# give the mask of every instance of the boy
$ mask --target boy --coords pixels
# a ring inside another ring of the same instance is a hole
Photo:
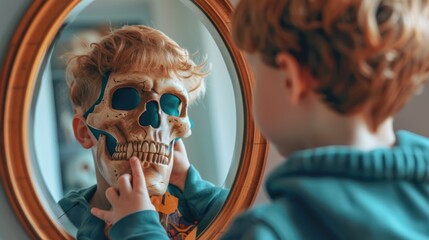
[[[393,132],[393,117],[417,90],[422,87],[429,75],[429,0],[394,1],[354,0],[242,0],[238,5],[233,20],[234,38],[239,48],[245,51],[255,74],[254,103],[254,117],[262,132],[272,144],[287,160],[266,178],[266,187],[272,201],[266,205],[256,207],[238,217],[222,239],[429,239],[429,139],[405,131]],[[98,216],[111,217],[112,212],[125,213],[114,205],[111,213],[94,211]],[[116,221],[121,218],[112,217]]]
[[[171,39],[159,31],[145,26],[125,26],[105,36],[100,42],[91,44],[87,52],[70,58],[67,69],[70,85],[70,92],[74,110],[73,128],[76,139],[85,148],[91,148],[93,152],[97,184],[89,188],[71,192],[59,202],[65,213],[78,229],[76,239],[106,239],[112,222],[101,220],[91,215],[89,208],[110,209],[109,187],[123,187],[130,172],[129,158],[138,157],[141,162],[140,170],[145,173],[147,185],[145,189],[151,198],[150,209],[157,210],[140,214],[127,223],[123,231],[135,224],[160,231],[172,238],[182,235],[195,235],[206,227],[218,212],[227,197],[227,191],[201,179],[200,175],[189,163],[185,148],[180,138],[190,136],[190,123],[187,113],[189,104],[205,93],[204,77],[208,74],[204,71],[204,64],[196,65],[190,58],[187,52]],[[155,223],[147,220],[156,219]]]

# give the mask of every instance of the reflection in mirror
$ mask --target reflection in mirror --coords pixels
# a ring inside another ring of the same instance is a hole
[[[61,57],[65,52],[81,50],[81,42],[95,42],[110,30],[125,25],[147,25],[163,32],[191,53],[197,53],[192,57],[196,63],[201,62],[206,56],[212,70],[206,79],[207,89],[205,96],[189,107],[189,115],[192,120],[192,135],[184,140],[190,162],[198,170],[202,177],[218,186],[230,188],[234,179],[241,153],[244,127],[243,120],[243,110],[237,77],[227,50],[208,20],[201,19],[202,14],[197,14],[198,9],[178,1],[134,0],[119,1],[109,0],[98,0],[87,5],[76,15],[70,16],[69,21],[57,36],[51,47],[38,81],[38,91],[35,95],[34,124],[33,143],[36,156],[35,163],[38,167],[51,197],[55,203],[69,191],[88,187],[95,184],[95,170],[91,151],[83,149],[75,140],[72,127],[73,110],[69,98],[69,92],[65,77],[65,62]],[[67,229],[73,235],[76,229]],[[59,212],[58,217],[63,216]]]

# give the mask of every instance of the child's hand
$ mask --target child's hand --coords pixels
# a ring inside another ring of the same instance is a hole
[[[174,147],[174,158],[173,169],[170,178],[170,183],[176,186],[181,190],[184,191],[184,188],[187,176],[188,171],[190,167],[190,165],[185,146],[182,140],[180,139],[175,142]]]
[[[130,161],[132,176],[129,174],[125,174],[120,177],[118,181],[119,185],[119,190],[111,187],[106,190],[106,196],[112,207],[108,211],[97,208],[92,208],[91,213],[95,216],[101,219],[107,223],[115,224],[118,221],[129,214],[144,210],[155,210],[154,206],[151,203],[145,180],[140,161],[137,157],[132,157]]]

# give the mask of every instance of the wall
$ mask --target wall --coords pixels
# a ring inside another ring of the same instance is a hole
[[[20,21],[21,17],[24,13],[27,7],[32,2],[29,0],[18,0],[14,1],[0,0],[0,36],[2,36],[0,39],[0,66],[4,66],[3,65],[4,58],[7,52],[8,43]],[[3,185],[0,183],[0,215],[2,219],[0,225],[0,240],[13,239],[23,239],[21,240],[29,239],[25,232],[23,228],[20,224],[11,207],[5,194]]]

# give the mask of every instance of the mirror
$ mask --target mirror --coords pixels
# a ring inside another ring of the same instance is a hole
[[[187,148],[190,161],[199,171],[203,178],[219,186],[230,188],[235,174],[239,155],[241,149],[243,133],[243,109],[240,88],[232,84],[237,74],[234,68],[228,69],[226,63],[232,62],[224,44],[218,46],[208,30],[200,21],[195,21],[196,17],[192,10],[180,1],[128,0],[123,1],[95,0],[73,17],[73,21],[63,28],[51,44],[46,63],[41,69],[41,81],[33,95],[35,103],[32,123],[33,139],[29,144],[33,143],[35,148],[35,159],[48,188],[56,202],[67,192],[96,184],[91,151],[81,147],[74,138],[71,124],[73,112],[69,98],[69,89],[65,80],[65,63],[61,58],[65,52],[80,51],[80,41],[95,42],[112,28],[118,28],[123,25],[146,25],[164,32],[191,53],[195,52],[194,61],[202,61],[203,55],[207,55],[207,60],[212,66],[212,70],[206,79],[207,89],[205,96],[189,107],[189,115],[193,123],[192,136],[183,139]],[[171,24],[170,20],[165,18],[165,14],[177,20],[175,24]],[[227,61],[223,58],[222,51],[226,53]]]
[[[61,238],[72,239],[75,230],[56,203],[68,190],[93,184],[92,171],[92,156],[77,145],[70,131],[72,114],[68,100],[68,91],[64,78],[64,62],[58,59],[64,50],[70,50],[75,38],[93,37],[108,27],[118,27],[123,25],[142,24],[161,30],[198,58],[207,55],[208,62],[212,63],[212,70],[207,80],[207,94],[190,108],[190,115],[194,123],[192,136],[185,140],[190,161],[200,172],[204,178],[216,184],[230,189],[230,194],[219,214],[199,237],[210,240],[221,233],[233,216],[249,206],[253,201],[260,183],[268,148],[266,142],[255,128],[250,114],[252,79],[242,55],[232,44],[229,25],[232,9],[228,1],[171,1],[139,0],[113,1],[102,0],[90,1],[64,1],[37,3],[31,5],[13,37],[1,76],[2,86],[0,93],[5,102],[1,107],[1,122],[3,126],[1,160],[2,179],[7,193],[17,215],[31,237],[55,239]],[[76,178],[77,173],[82,174],[80,178]]]

